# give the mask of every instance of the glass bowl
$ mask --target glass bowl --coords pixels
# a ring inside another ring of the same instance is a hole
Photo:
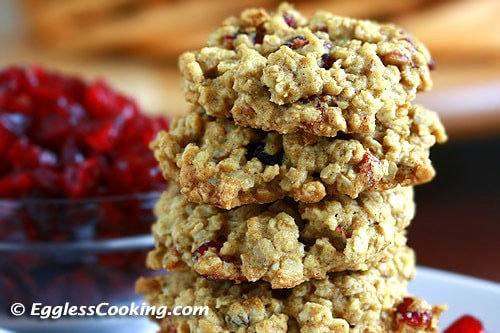
[[[155,220],[153,208],[160,194],[152,193],[75,200],[69,199],[36,199],[0,200],[0,318],[11,319],[10,306],[17,302],[23,303],[28,310],[33,302],[39,302],[45,305],[64,305],[67,301],[71,305],[96,305],[102,302],[113,304],[122,304],[140,299],[134,292],[134,283],[139,276],[148,274],[145,264],[146,254],[154,245],[150,231],[151,225]]]

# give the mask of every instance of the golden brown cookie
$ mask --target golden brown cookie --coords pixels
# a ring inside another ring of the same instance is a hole
[[[356,200],[344,195],[328,196],[319,203],[311,204],[297,203],[289,199],[280,200],[272,204],[242,206],[229,211],[211,206],[190,203],[172,185],[156,205],[157,223],[153,226],[156,248],[148,255],[148,265],[154,269],[180,270],[189,268],[209,279],[241,282],[263,280],[270,282],[273,288],[290,288],[310,279],[324,279],[329,271],[366,270],[377,263],[383,256],[386,247],[400,247],[406,243],[405,230],[414,216],[413,189],[398,187],[388,191],[362,193]]]
[[[228,282],[210,281],[191,272],[181,272],[149,279],[143,278],[138,281],[136,288],[138,292],[144,294],[147,301],[154,306],[166,305],[171,309],[175,306],[209,306],[208,314],[204,316],[178,317],[167,317],[158,321],[163,333],[178,332],[207,332],[260,332],[265,333],[304,332],[335,332],[339,333],[356,332],[437,332],[438,317],[443,308],[430,306],[423,300],[416,298],[405,298],[407,281],[414,276],[414,253],[408,248],[402,247],[391,253],[386,253],[386,259],[376,266],[364,272],[346,272],[331,274],[324,280],[311,280],[292,289],[274,290],[265,282],[246,283],[238,285]],[[421,314],[422,320],[413,327],[405,319],[409,311]]]
[[[174,120],[168,133],[160,133],[152,145],[165,177],[178,183],[181,192],[192,202],[211,205],[227,209],[250,203],[268,203],[288,196],[297,201],[311,203],[318,202],[329,193],[346,194],[355,199],[362,191],[379,191],[393,188],[398,185],[414,185],[429,181],[435,174],[429,158],[429,149],[436,142],[446,141],[446,135],[436,113],[419,106],[413,106],[408,109],[398,109],[398,118],[383,126],[378,124],[374,133],[345,135],[332,138],[300,134],[281,134],[237,126],[228,119],[210,117],[200,109],[193,110],[187,115]]]
[[[377,121],[383,124],[396,120],[400,107],[407,107],[419,91],[428,90],[431,85],[429,70],[431,59],[427,49],[400,27],[390,24],[379,24],[371,21],[348,18],[321,11],[316,13],[308,20],[287,4],[283,4],[273,13],[260,9],[247,9],[240,16],[227,19],[209,36],[208,46],[197,51],[184,53],[180,58],[179,64],[184,80],[185,97],[189,102],[202,107],[212,116],[235,119],[235,124],[282,133],[306,132],[319,136],[336,136],[339,131],[346,133],[373,133],[376,129]]]

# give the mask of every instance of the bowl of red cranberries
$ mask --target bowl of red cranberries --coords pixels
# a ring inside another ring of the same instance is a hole
[[[0,70],[0,289],[0,315],[11,318],[10,305],[19,302],[28,306],[35,302],[51,305],[95,305],[101,302],[117,304],[138,298],[133,291],[134,280],[145,273],[144,263],[146,254],[153,244],[149,233],[154,217],[152,210],[157,198],[166,185],[148,144],[160,130],[167,129],[169,121],[161,117],[154,118],[144,115],[134,100],[115,91],[102,80],[87,82],[79,78],[50,71],[38,66],[14,66]]]

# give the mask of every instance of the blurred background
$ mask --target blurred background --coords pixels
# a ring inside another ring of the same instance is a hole
[[[307,15],[320,8],[342,15],[395,22],[404,26],[428,46],[436,63],[436,69],[433,73],[434,89],[418,97],[418,102],[439,112],[450,136],[448,144],[433,148],[432,156],[438,175],[433,183],[417,188],[418,214],[410,229],[410,243],[417,251],[419,264],[462,273],[500,282],[500,129],[500,1],[491,0],[303,0],[291,2]],[[103,77],[118,89],[136,98],[145,110],[151,113],[182,114],[189,109],[182,97],[176,59],[182,51],[203,47],[211,29],[227,16],[238,14],[244,7],[261,6],[270,9],[275,8],[280,1],[246,0],[106,0],[21,0],[0,0],[0,66],[24,63],[37,63],[55,69],[89,78]]]

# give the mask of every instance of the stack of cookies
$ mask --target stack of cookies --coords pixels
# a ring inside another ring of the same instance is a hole
[[[229,18],[209,36],[208,47],[181,55],[180,66],[184,79],[185,97],[193,105],[189,114],[173,121],[169,132],[160,134],[152,145],[165,177],[171,184],[156,206],[158,220],[153,229],[156,247],[148,256],[148,265],[154,269],[166,269],[175,273],[137,281],[137,288],[152,305],[180,306],[209,306],[207,316],[167,317],[159,321],[163,332],[435,332],[442,306],[431,306],[421,299],[408,296],[407,282],[414,277],[415,263],[413,251],[406,246],[406,229],[414,215],[413,186],[431,180],[435,172],[428,157],[430,146],[447,139],[436,113],[411,103],[417,92],[430,89],[432,61],[426,48],[398,27],[317,12],[308,20],[286,3],[272,14],[260,9],[248,9],[237,18]]]

